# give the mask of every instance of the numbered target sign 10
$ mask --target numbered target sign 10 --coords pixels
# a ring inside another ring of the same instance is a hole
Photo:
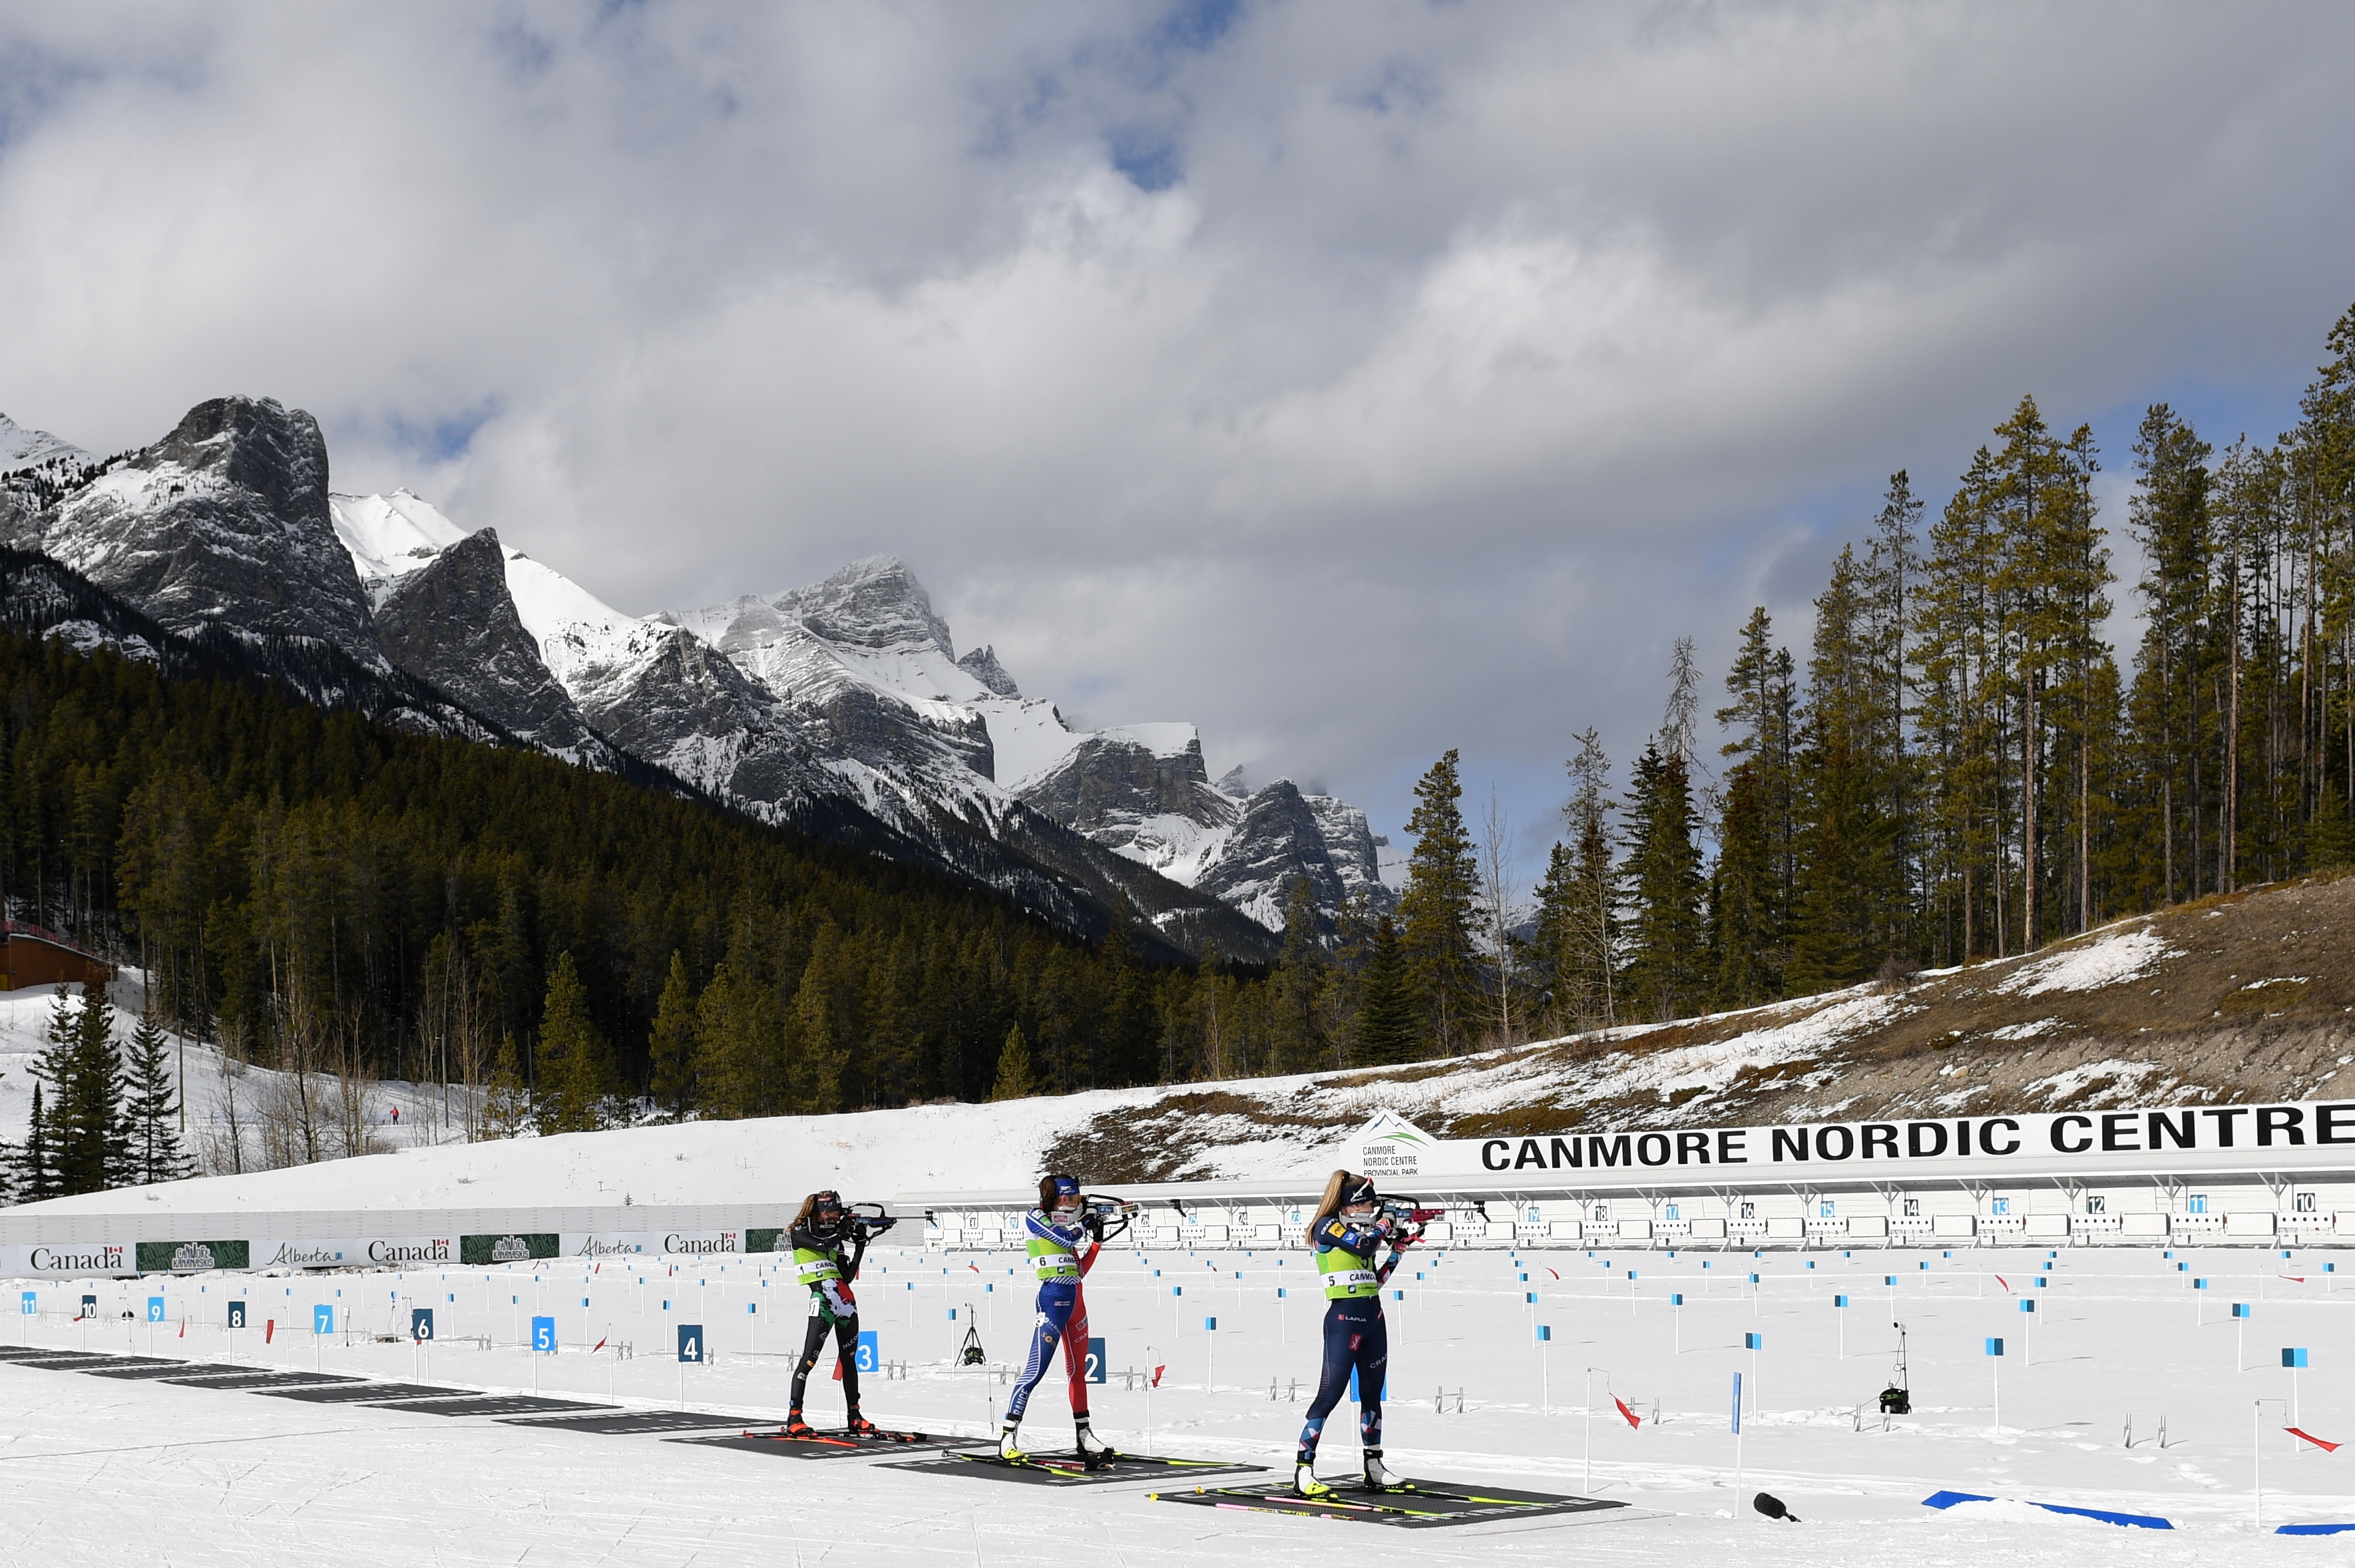
[[[531,1349],[538,1353],[554,1353],[558,1348],[556,1323],[552,1316],[537,1316],[531,1321]]]
[[[705,1360],[703,1327],[699,1325],[683,1324],[677,1327],[677,1360],[682,1363],[701,1363]]]
[[[1095,1383],[1105,1383],[1107,1380],[1108,1353],[1106,1339],[1092,1338],[1087,1341],[1086,1357],[1086,1381]]]

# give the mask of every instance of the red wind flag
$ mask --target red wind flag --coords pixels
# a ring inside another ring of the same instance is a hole
[[[1153,1368],[1150,1386],[1156,1389],[1166,1369],[1166,1365],[1157,1365]]]
[[[2292,1435],[2328,1452],[2332,1452],[2344,1445],[2321,1439],[2297,1427],[2292,1426],[2284,1429]]]
[[[602,1338],[592,1348],[591,1353],[593,1354],[602,1349],[606,1342],[605,1338]]]
[[[2010,1293],[2010,1288],[2006,1279],[1998,1274],[1995,1275],[1998,1283],[2007,1293]]]
[[[268,1319],[265,1325],[265,1344],[271,1343],[274,1336],[274,1319]]]
[[[1640,1428],[1640,1419],[1624,1401],[1614,1395],[1614,1402],[1620,1413],[1632,1428]]]

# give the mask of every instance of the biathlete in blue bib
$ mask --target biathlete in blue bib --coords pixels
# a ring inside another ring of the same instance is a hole
[[[1357,1373],[1365,1482],[1370,1489],[1391,1490],[1397,1482],[1383,1467],[1381,1397],[1387,1368],[1387,1328],[1379,1294],[1412,1240],[1390,1215],[1379,1211],[1379,1198],[1369,1179],[1337,1169],[1333,1173],[1308,1232],[1328,1303],[1325,1316],[1321,1376],[1300,1437],[1295,1467],[1295,1489],[1302,1497],[1328,1497],[1334,1488],[1316,1477],[1314,1464],[1326,1421],[1348,1391],[1352,1372]],[[1377,1265],[1376,1259],[1387,1244],[1389,1258]]]
[[[1087,1395],[1087,1347],[1089,1326],[1082,1283],[1101,1250],[1101,1219],[1084,1201],[1079,1181],[1069,1174],[1054,1174],[1040,1181],[1039,1207],[1025,1217],[1028,1253],[1038,1283],[1036,1316],[1024,1369],[1010,1392],[1000,1444],[1000,1456],[1017,1463],[1028,1457],[1018,1444],[1018,1431],[1033,1391],[1045,1374],[1060,1342],[1063,1349],[1079,1456],[1090,1467],[1099,1465],[1113,1451],[1092,1433]]]

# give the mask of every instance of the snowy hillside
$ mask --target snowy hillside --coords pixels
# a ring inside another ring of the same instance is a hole
[[[1054,1164],[1107,1181],[1270,1178],[1316,1167],[1379,1109],[1396,1110],[1434,1135],[1463,1137],[1599,1125],[1667,1126],[1912,1114],[1940,1115],[2329,1095],[2355,1085],[2355,878],[2307,882],[2131,920],[2030,957],[1922,975],[1902,989],[1869,986],[1739,1012],[1569,1037],[1436,1063],[798,1118],[708,1123],[428,1148],[436,1120],[431,1091],[389,1084],[376,1089],[378,1139],[399,1155],[162,1188],[141,1196],[182,1210],[313,1206],[515,1204],[761,1202],[827,1185],[874,1194],[939,1189],[1020,1187]],[[29,1081],[23,1065],[47,1019],[47,994],[0,997],[0,1128],[20,1136]],[[211,1054],[191,1051],[191,1102],[203,1126],[218,1123],[223,1082]],[[94,1211],[122,1203],[102,1194],[64,1203]]]
[[[0,472],[47,466],[79,464],[90,461],[90,453],[45,431],[28,429],[0,413]]]

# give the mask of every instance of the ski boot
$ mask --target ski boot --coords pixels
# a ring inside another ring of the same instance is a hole
[[[998,1450],[999,1458],[1009,1463],[1026,1463],[1029,1456],[1018,1445],[1018,1438],[1019,1423],[1008,1422],[1003,1426]]]
[[[805,1420],[802,1411],[797,1407],[790,1410],[783,1429],[784,1436],[794,1438],[807,1438],[815,1435],[815,1431]]]
[[[849,1412],[845,1430],[846,1434],[854,1436],[873,1436],[878,1435],[879,1429],[874,1424],[862,1416],[858,1410],[854,1409]]]
[[[1333,1488],[1327,1483],[1317,1478],[1311,1462],[1305,1462],[1295,1465],[1295,1494],[1305,1499],[1323,1499],[1332,1496]]]
[[[1388,1471],[1382,1462],[1382,1452],[1380,1448],[1367,1449],[1364,1455],[1364,1477],[1366,1489],[1378,1492],[1388,1492],[1404,1489],[1401,1479]]]
[[[1102,1470],[1116,1455],[1116,1450],[1093,1435],[1088,1417],[1076,1417],[1075,1448],[1085,1470],[1092,1471]]]

